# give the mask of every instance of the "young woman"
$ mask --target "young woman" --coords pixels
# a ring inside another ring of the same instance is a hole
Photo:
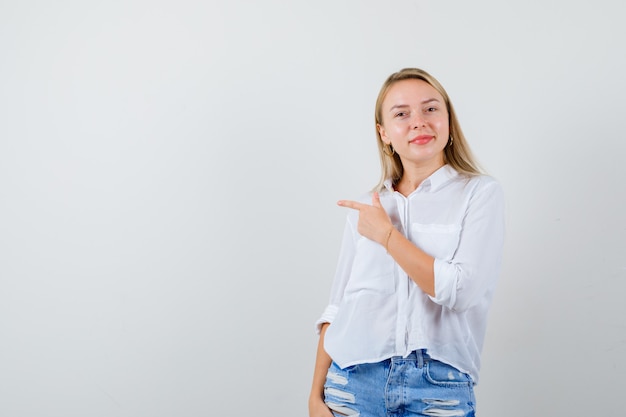
[[[309,405],[310,417],[355,416],[365,417],[394,416],[473,416],[475,408],[474,385],[478,381],[481,351],[485,334],[487,316],[500,268],[504,236],[504,200],[501,188],[493,178],[480,173],[461,130],[449,97],[437,80],[423,70],[409,67],[391,75],[382,86],[375,107],[376,133],[382,168],[381,180],[372,193],[357,201],[339,201],[339,206],[350,208],[329,304],[317,324],[320,337]]]

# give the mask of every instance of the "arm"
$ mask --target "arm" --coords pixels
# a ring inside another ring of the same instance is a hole
[[[341,200],[337,203],[341,206],[359,210],[358,232],[367,238],[383,245],[398,264],[421,289],[427,294],[434,297],[435,293],[434,266],[434,258],[427,254],[396,230],[381,204],[378,193],[373,193],[372,206],[354,201]]]
[[[358,232],[367,238],[383,245],[398,264],[421,289],[436,303],[457,311],[467,310],[482,300],[483,296],[493,285],[498,275],[501,262],[504,237],[504,198],[501,187],[494,181],[481,188],[473,197],[467,210],[459,244],[453,260],[436,259],[421,250],[395,229],[380,202],[378,194],[374,194],[371,205],[350,201],[340,201],[338,205],[359,210]]]
[[[345,225],[336,271],[331,290],[329,303],[321,317],[316,323],[319,338],[312,386],[309,401],[309,417],[334,417],[324,402],[324,386],[328,370],[331,364],[332,360],[324,348],[324,343],[326,330],[337,314],[338,307],[343,297],[344,290],[350,277],[355,251],[355,234],[354,222],[349,215]]]
[[[324,336],[329,323],[324,323],[321,328],[318,346],[314,371],[312,387],[309,399],[309,417],[332,417],[332,414],[324,402],[324,386],[326,375],[331,363],[331,359],[324,349]]]
[[[435,259],[434,269],[436,288],[436,296],[431,298],[434,302],[456,311],[464,311],[484,302],[485,298],[495,288],[495,284],[499,275],[503,252],[505,229],[505,203],[503,191],[497,182],[486,181],[470,198],[463,220],[463,224],[457,248],[452,259]]]

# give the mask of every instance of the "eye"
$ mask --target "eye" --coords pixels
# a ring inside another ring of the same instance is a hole
[[[397,112],[394,117],[405,117],[407,114],[407,112],[401,111],[402,112]]]
[[[438,110],[436,107],[430,107],[426,109],[428,113],[429,112],[434,112]]]

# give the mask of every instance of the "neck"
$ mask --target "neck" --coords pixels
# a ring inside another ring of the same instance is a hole
[[[422,182],[445,164],[442,162],[438,164],[427,166],[405,166],[403,174],[396,186],[396,190],[402,194],[407,196],[417,189]]]

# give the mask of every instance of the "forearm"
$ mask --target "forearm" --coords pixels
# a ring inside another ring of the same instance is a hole
[[[323,400],[324,396],[324,388],[327,372],[331,364],[332,360],[324,349],[324,338],[326,330],[330,323],[324,323],[321,328],[317,351],[313,380],[309,402],[314,401]]]
[[[371,205],[346,200],[342,200],[337,203],[341,206],[359,210],[359,216],[357,230],[363,236],[384,246],[397,263],[424,292],[431,296],[435,296],[434,267],[434,258],[424,252],[401,234],[393,225],[388,215],[381,204],[378,193],[373,193]]]
[[[434,263],[434,258],[427,254],[400,233],[394,227],[385,243],[382,244],[386,246],[387,251],[394,259],[397,263],[422,290],[425,293],[433,297],[435,296]]]

